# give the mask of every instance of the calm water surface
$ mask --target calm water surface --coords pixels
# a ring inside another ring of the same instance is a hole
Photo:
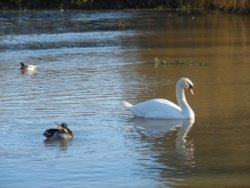
[[[111,12],[43,11],[45,12],[0,12],[0,150],[0,187],[8,188],[27,187],[131,187],[155,188],[166,187],[248,187],[250,183],[250,151],[249,142],[250,126],[249,122],[250,106],[250,79],[249,75],[250,65],[250,17],[220,15],[182,16],[162,11],[133,11]],[[195,121],[144,120],[135,118],[120,104],[124,99],[134,103],[153,98],[166,98],[175,102],[175,83],[182,76],[188,77],[195,83],[195,96],[186,96],[196,115]],[[45,142],[42,134],[46,128],[55,127],[55,122],[66,122],[76,135],[72,141]],[[21,73],[18,69],[21,61],[38,65],[37,71]],[[155,57],[173,62],[180,61],[184,64],[153,65]]]

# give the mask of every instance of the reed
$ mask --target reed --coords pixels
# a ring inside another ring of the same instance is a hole
[[[134,9],[139,8],[137,9],[144,8],[160,8],[158,7],[167,8],[179,8],[181,11],[189,13],[192,10],[197,9],[200,11],[206,10],[207,11],[211,10],[216,9],[222,10],[227,12],[244,13],[250,13],[250,0],[62,0],[64,1],[56,0],[52,1],[44,0],[7,0],[3,1],[0,1],[0,10],[17,9],[21,10],[32,9],[58,9],[62,8],[69,9],[125,9],[129,8]]]
[[[217,9],[222,10],[226,12],[239,13],[249,13],[250,9],[250,1],[248,0],[192,0],[188,1],[188,0],[184,3],[190,3],[192,7],[198,7],[201,9]],[[183,3],[184,1],[179,1]]]
[[[190,60],[182,60],[174,59],[176,60],[170,59],[160,59],[156,57],[154,60],[154,66],[156,70],[159,66],[167,67],[166,66],[174,65],[179,66],[187,66],[204,67],[208,66],[208,64],[204,62],[198,62]]]

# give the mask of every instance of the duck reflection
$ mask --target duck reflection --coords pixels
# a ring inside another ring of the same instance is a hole
[[[135,118],[131,120],[131,124],[133,128],[140,136],[141,141],[148,144],[145,149],[150,148],[151,152],[151,157],[153,161],[157,162],[160,166],[156,167],[152,167],[149,169],[153,169],[160,173],[162,177],[167,179],[168,182],[173,180],[174,181],[183,178],[180,175],[190,172],[191,168],[195,166],[194,157],[194,145],[191,138],[187,139],[187,136],[192,127],[194,123],[194,120],[163,120],[143,119]]]
[[[55,148],[59,148],[61,150],[67,150],[72,140],[66,139],[45,139],[44,141],[44,145],[47,147]]]

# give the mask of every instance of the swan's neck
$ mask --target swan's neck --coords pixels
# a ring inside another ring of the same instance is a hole
[[[193,112],[186,99],[185,94],[184,88],[183,88],[181,83],[178,83],[176,87],[176,95],[179,106],[184,114],[188,114],[190,117],[190,115],[193,116]]]

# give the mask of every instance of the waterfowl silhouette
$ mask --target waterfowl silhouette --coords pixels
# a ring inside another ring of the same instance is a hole
[[[24,64],[22,61],[20,64],[20,70],[28,71],[32,71],[36,70],[36,67],[38,66],[28,64]]]
[[[59,126],[56,128],[47,129],[43,134],[47,139],[72,139],[73,137],[73,133],[68,127],[66,123],[62,123],[57,125]]]

